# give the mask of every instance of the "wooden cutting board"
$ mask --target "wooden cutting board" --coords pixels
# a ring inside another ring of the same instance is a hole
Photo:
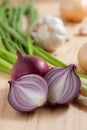
[[[15,111],[14,109],[10,107],[7,100],[8,90],[9,88],[8,83],[7,83],[11,76],[3,73],[0,73],[0,130],[87,130],[87,107],[79,106],[81,105],[75,105],[73,104],[68,107],[51,109],[49,108],[41,108],[32,113],[26,113],[26,114]],[[56,49],[56,51],[52,54],[63,61],[68,64],[70,63],[74,63],[77,65],[78,65],[77,58],[78,51],[80,47],[83,44],[87,41],[87,37],[86,36],[84,37],[76,36],[80,27],[85,26],[87,26],[87,18],[82,21],[82,22],[74,24],[75,23],[65,23],[66,28],[67,26],[68,31],[68,35],[69,41],[65,42],[63,45]],[[56,3],[43,3],[45,2],[36,4],[36,7],[38,10],[40,14],[46,14],[55,15],[59,15],[59,5],[56,1]]]

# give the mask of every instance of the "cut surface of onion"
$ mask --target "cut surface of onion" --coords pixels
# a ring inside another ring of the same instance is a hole
[[[45,104],[46,100],[47,100],[48,86],[46,82],[42,77],[35,74],[31,74],[31,75],[22,76],[21,78],[15,81],[13,80],[9,81],[10,87],[9,93],[8,96],[8,100],[11,106],[15,109],[20,110],[18,111],[23,111],[27,112],[28,111],[32,111],[37,108],[40,107]]]
[[[52,104],[66,104],[74,100],[78,95],[80,90],[81,84],[79,77],[76,75],[75,70],[76,69],[75,65],[70,65],[66,67],[59,67],[51,69],[46,75],[45,78],[48,84],[48,101]]]

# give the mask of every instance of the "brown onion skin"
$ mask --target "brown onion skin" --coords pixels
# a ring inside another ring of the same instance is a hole
[[[32,55],[28,55],[22,56],[22,55],[18,50],[17,53],[18,58],[16,62],[14,64],[12,68],[11,77],[12,80],[16,80],[25,75],[32,74],[37,74],[43,77],[44,77],[47,72],[48,72],[49,68],[48,64],[42,59],[40,57]]]
[[[73,22],[79,22],[84,19],[87,15],[87,1],[84,5],[83,1],[85,0],[64,0],[61,2],[60,9],[60,13],[62,17],[66,20]]]

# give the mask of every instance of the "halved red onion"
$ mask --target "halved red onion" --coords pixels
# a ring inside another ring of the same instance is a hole
[[[13,80],[9,81],[10,87],[8,97],[9,104],[15,109],[19,110],[20,111],[28,112],[29,111],[33,111],[35,109],[44,105],[47,99],[48,87],[47,83],[46,83],[45,79],[38,75],[34,74],[30,74],[30,75],[23,76],[19,79],[15,81]]]
[[[73,64],[70,65],[66,67],[57,67],[52,69],[46,74],[45,78],[48,83],[48,101],[52,104],[66,104],[74,100],[79,93],[81,85],[81,83],[80,78],[76,75],[75,70],[76,69],[75,65],[71,65]]]

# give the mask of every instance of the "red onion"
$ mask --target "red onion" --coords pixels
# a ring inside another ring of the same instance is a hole
[[[35,109],[44,105],[47,99],[48,87],[47,83],[46,82],[42,77],[35,74],[31,74],[29,75],[23,76],[19,79],[15,81],[14,80],[10,81],[9,80],[10,87],[8,97],[9,104],[15,109],[21,111],[25,112],[32,111]]]
[[[78,96],[80,89],[81,85],[80,78],[76,75],[75,70],[76,69],[75,65],[70,65],[66,67],[59,67],[51,69],[46,75],[45,78],[48,83],[48,101],[52,104],[66,104],[72,101]]]
[[[40,57],[31,55],[27,55],[23,56],[20,52],[21,51],[17,51],[18,60],[17,58],[17,60],[13,66],[11,75],[11,79],[14,80],[15,80],[21,77],[22,76],[30,74],[37,74],[42,76],[46,76],[44,75],[48,72],[49,68],[48,64],[42,59]]]

